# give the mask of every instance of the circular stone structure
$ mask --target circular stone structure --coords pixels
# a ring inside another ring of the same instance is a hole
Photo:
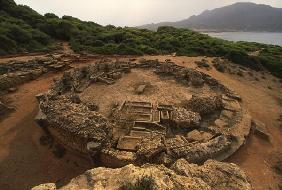
[[[224,160],[235,152],[245,141],[251,126],[251,119],[240,103],[241,97],[210,76],[197,70],[180,66],[170,61],[162,62],[155,60],[141,60],[137,63],[133,62],[114,62],[107,60],[66,72],[61,78],[56,80],[48,92],[37,96],[40,106],[40,110],[36,119],[40,125],[50,136],[68,149],[92,158],[94,162],[109,167],[120,167],[132,163],[138,165],[149,163],[172,165],[177,159],[184,158],[190,163],[200,164],[209,159]]]

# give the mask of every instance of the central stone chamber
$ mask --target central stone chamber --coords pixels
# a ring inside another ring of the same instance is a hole
[[[168,166],[174,163],[177,159],[184,158],[190,163],[200,164],[209,159],[224,160],[235,152],[245,141],[251,126],[251,118],[240,105],[241,97],[210,76],[194,69],[182,67],[170,61],[162,62],[155,60],[141,60],[137,62],[113,62],[109,60],[104,60],[94,64],[70,71],[64,73],[63,77],[55,81],[53,85],[48,92],[37,96],[40,106],[40,110],[37,120],[43,129],[54,139],[69,150],[90,157],[95,164],[111,167],[121,167],[131,163],[138,165],[149,163],[163,164]]]

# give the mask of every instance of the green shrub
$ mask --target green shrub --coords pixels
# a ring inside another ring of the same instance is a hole
[[[156,186],[154,180],[151,176],[142,176],[142,177],[138,179],[135,183],[129,182],[125,183],[122,187],[119,188],[119,190],[153,190],[157,187],[154,186]]]
[[[166,26],[159,27],[157,31],[151,31],[144,29],[140,29],[127,27],[123,28],[110,25],[104,27],[92,22],[85,22],[70,16],[64,16],[60,18],[54,14],[48,13],[43,16],[26,6],[16,5],[13,0],[0,0],[0,38],[1,42],[0,47],[0,54],[5,54],[18,53],[24,51],[42,51],[51,50],[54,46],[54,41],[57,40],[69,41],[73,50],[77,52],[87,52],[99,54],[104,54],[139,55],[148,54],[152,55],[157,54],[166,54],[177,53],[177,55],[196,56],[210,56],[223,57],[235,63],[239,64],[259,70],[264,67],[277,76],[282,78],[282,47],[257,43],[241,42],[232,42],[210,37],[206,35],[186,29],[178,29]],[[250,52],[259,51],[258,56],[251,56]]]

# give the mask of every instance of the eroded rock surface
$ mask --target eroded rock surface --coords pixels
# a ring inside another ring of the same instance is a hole
[[[186,128],[197,126],[199,126],[201,118],[201,116],[196,112],[190,111],[184,108],[175,108],[173,112],[172,113],[172,117],[177,126],[183,127]]]
[[[203,97],[193,96],[189,101],[185,102],[185,108],[201,114],[202,115],[213,113],[214,111],[219,110],[222,108],[222,100],[220,96],[208,97]]]
[[[87,171],[83,174],[71,180],[71,182],[65,186],[57,189],[66,190],[73,190],[86,189],[90,190],[107,189],[115,190],[122,189],[126,189],[126,187],[134,187],[137,189],[140,185],[144,184],[151,189],[162,189],[175,190],[179,189],[186,190],[209,190],[213,189],[222,190],[230,189],[235,190],[250,190],[251,186],[244,172],[241,170],[234,164],[223,163],[211,160],[206,161],[204,165],[200,166],[193,164],[188,164],[187,160],[182,159],[176,162],[171,168],[167,168],[162,165],[149,165],[149,164],[139,167],[132,165],[128,165],[124,167],[116,169],[102,168],[97,168]],[[49,188],[54,189],[55,184],[48,184],[42,185],[33,188],[33,190],[45,190]]]

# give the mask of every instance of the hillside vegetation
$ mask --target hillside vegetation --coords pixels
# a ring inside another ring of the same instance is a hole
[[[257,69],[260,69],[262,65],[277,76],[282,77],[282,47],[255,43],[239,42],[231,42],[210,37],[206,35],[186,29],[177,29],[172,27],[160,26],[156,32],[143,29],[129,28],[127,27],[123,28],[110,25],[106,26],[102,26],[92,22],[85,22],[70,16],[64,16],[61,18],[53,14],[48,13],[43,16],[26,6],[18,5],[12,0],[0,0],[0,55],[12,54],[24,52],[50,51],[56,47],[56,41],[69,41],[73,50],[77,52],[86,52],[98,54],[142,55],[145,54],[168,54],[175,53],[179,55],[195,56],[199,55],[224,57],[233,62]],[[251,56],[249,53],[259,51],[258,56]]]

